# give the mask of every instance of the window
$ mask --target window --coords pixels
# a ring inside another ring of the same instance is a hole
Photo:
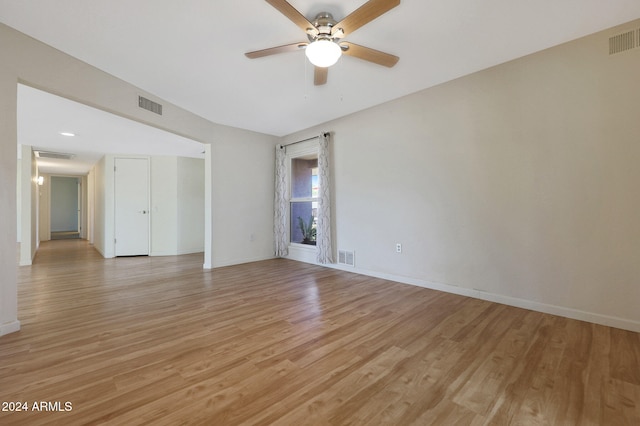
[[[276,145],[275,168],[274,231],[274,251],[277,257],[293,256],[298,260],[322,263],[333,263],[330,213],[331,209],[331,200],[329,172],[329,133],[324,133],[317,137],[289,144],[285,147],[280,145]]]
[[[317,217],[319,186],[318,173],[318,157],[317,150],[315,152],[290,156],[290,176],[289,219],[289,239],[290,243],[312,245],[316,245],[317,229]]]

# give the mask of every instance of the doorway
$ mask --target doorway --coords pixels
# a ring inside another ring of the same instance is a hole
[[[149,211],[149,160],[145,158],[115,158],[115,181],[115,256],[132,256],[149,255],[150,216]]]
[[[68,239],[77,239],[81,237],[81,215],[82,197],[81,182],[80,178],[74,177],[51,176],[51,191],[50,222],[51,240]]]

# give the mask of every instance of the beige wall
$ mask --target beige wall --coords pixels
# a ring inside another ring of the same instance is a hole
[[[215,124],[173,105],[142,90],[20,33],[0,23],[0,130],[0,218],[0,269],[3,273],[0,289],[0,335],[17,329],[20,325],[17,319],[16,236],[16,150],[17,140],[16,117],[17,87],[18,82],[187,137],[213,146],[220,152],[246,149],[252,152],[243,164],[258,176],[251,186],[243,185],[237,189],[244,191],[246,202],[237,207],[248,209],[254,221],[251,226],[261,229],[272,228],[272,200],[265,204],[263,194],[273,192],[273,148],[277,138],[271,136]],[[272,236],[260,230],[261,237],[271,239],[262,245],[234,238],[229,242],[222,237],[228,227],[237,228],[236,222],[245,216],[234,211],[208,209],[208,246],[214,251],[213,258],[215,263],[216,253],[222,254],[229,244],[243,253],[234,260],[243,261],[272,256]],[[213,155],[209,177],[234,175],[238,163]],[[157,115],[136,106],[138,94],[163,103],[163,116]],[[225,205],[233,201],[219,198],[230,194],[222,190],[208,199],[212,205]],[[96,228],[96,248],[99,241],[99,232]],[[209,188],[215,186],[214,182],[207,182]],[[235,192],[232,182],[230,192]]]
[[[16,205],[17,183],[17,152],[16,141],[17,137],[16,120],[16,105],[17,87],[15,79],[9,67],[3,65],[0,69],[0,132],[0,196],[0,239],[0,269],[2,273],[2,279],[0,283],[0,335],[15,331],[20,328],[17,318],[17,290],[16,286],[17,274],[16,266],[17,250],[16,244],[17,236]],[[0,34],[0,39],[5,35]]]
[[[356,270],[406,282],[640,331],[640,219],[640,121],[638,113],[640,94],[640,48],[609,57],[608,38],[625,30],[640,28],[640,20],[543,51],[284,138],[285,143],[315,135],[321,131],[333,131],[336,248],[356,251]],[[395,254],[395,243],[403,243],[403,253]]]
[[[213,144],[211,153],[212,157],[222,159],[227,162],[226,167],[215,167],[211,170],[212,194],[212,214],[214,218],[228,218],[221,227],[214,229],[213,266],[216,267],[265,259],[265,252],[273,258],[273,221],[275,154],[274,146],[277,139],[274,138],[271,145],[244,140],[242,144]]]

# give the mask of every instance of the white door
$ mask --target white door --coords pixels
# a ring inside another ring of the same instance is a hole
[[[148,159],[115,158],[115,256],[149,255],[149,170]]]

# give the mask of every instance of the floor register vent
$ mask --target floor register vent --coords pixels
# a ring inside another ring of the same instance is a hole
[[[352,251],[339,250],[338,253],[338,264],[340,264],[350,266],[355,266],[355,253]]]
[[[610,37],[609,40],[609,55],[611,55],[619,53],[639,47],[640,47],[640,29],[637,29],[629,31]]]

